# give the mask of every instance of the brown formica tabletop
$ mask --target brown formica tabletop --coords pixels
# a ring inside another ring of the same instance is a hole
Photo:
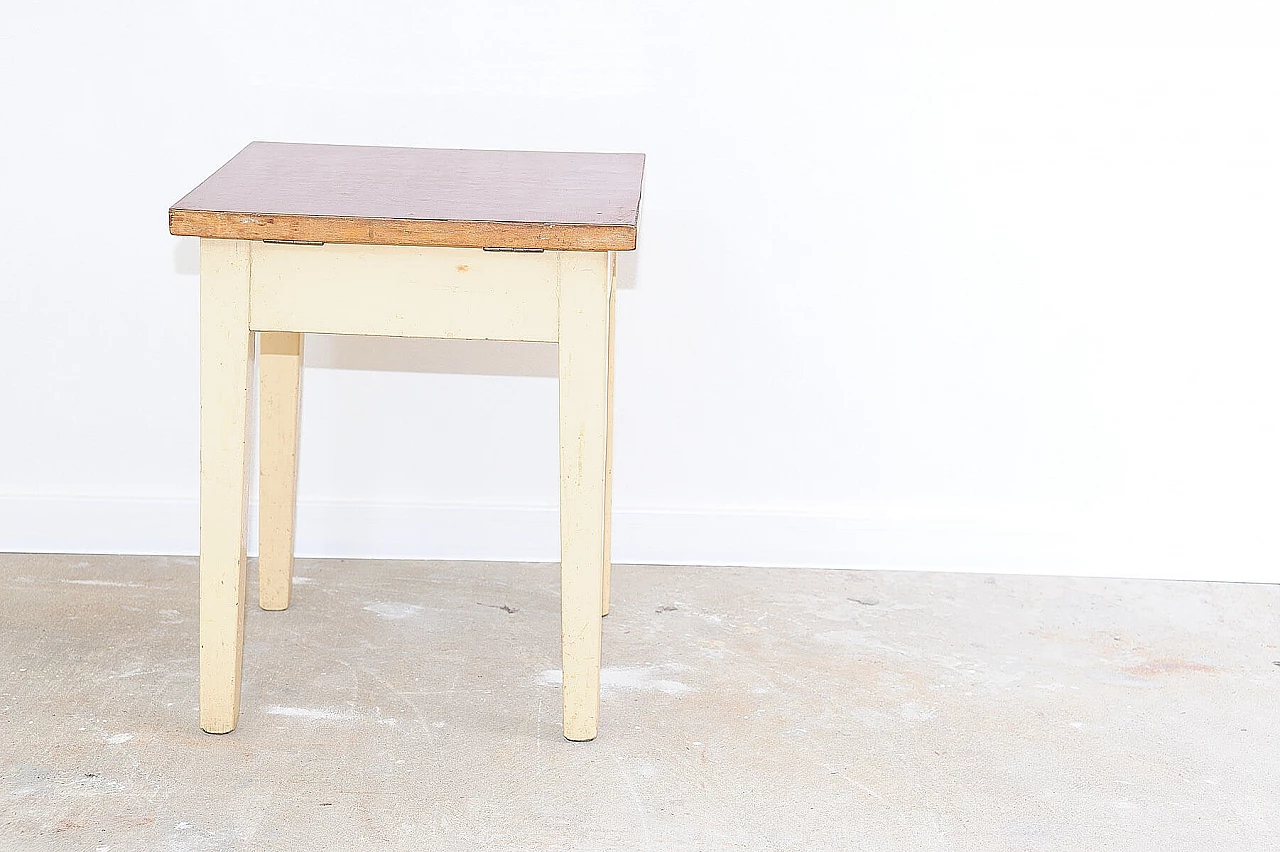
[[[169,209],[171,234],[224,239],[586,251],[634,250],[644,164],[644,154],[460,150],[254,142]]]

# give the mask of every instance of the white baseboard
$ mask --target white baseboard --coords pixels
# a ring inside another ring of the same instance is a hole
[[[1128,532],[1114,554],[1106,544],[1074,533],[1072,523],[997,511],[962,517],[938,513],[847,513],[636,509],[616,508],[614,518],[614,561],[622,564],[903,569],[1260,582],[1280,582],[1280,569],[1262,560],[1236,560],[1228,564],[1209,564],[1197,559],[1176,559],[1170,545],[1155,547],[1147,557]],[[558,560],[558,513],[554,506],[446,505],[398,503],[304,501],[299,504],[297,553],[305,557],[322,557],[554,562]],[[197,500],[33,495],[0,496],[0,552],[36,552],[194,555],[197,547],[198,507]],[[250,522],[250,553],[256,552],[256,511]]]

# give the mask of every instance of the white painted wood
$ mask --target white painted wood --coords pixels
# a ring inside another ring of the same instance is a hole
[[[246,552],[248,503],[247,438],[253,341],[249,325],[250,250],[244,241],[202,239],[200,254],[200,573],[200,727],[213,734],[233,731],[239,714],[247,558]]]
[[[297,462],[304,334],[289,332],[264,332],[259,335],[259,549],[258,566],[260,607],[265,610],[285,610],[290,604],[295,537]]]
[[[520,340],[553,342],[557,339],[556,252],[491,252],[480,249],[387,246],[270,244],[254,243],[250,326],[257,331],[291,331],[445,338]]]
[[[577,741],[595,739],[598,726],[605,532],[609,274],[607,253],[564,253],[560,255],[559,320],[559,392],[561,504],[562,684],[564,737]]]
[[[614,394],[614,363],[616,316],[616,283],[617,253],[610,253],[609,265],[608,342],[607,375],[607,403],[605,460],[604,533],[602,592],[602,615],[607,615],[610,610],[612,543],[612,493]]]

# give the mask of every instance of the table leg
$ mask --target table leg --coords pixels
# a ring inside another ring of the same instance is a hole
[[[285,610],[290,602],[295,536],[297,467],[300,401],[303,357],[303,334],[289,332],[264,332],[259,334],[259,457],[259,604],[263,610]]]
[[[603,570],[602,589],[602,615],[608,615],[610,608],[612,541],[611,533],[612,523],[612,492],[614,393],[614,365],[616,310],[616,273],[617,255],[611,252],[609,258],[608,342],[606,403],[607,407],[606,423]]]
[[[608,317],[609,289],[607,252],[566,252],[561,254],[559,310],[559,390],[561,507],[562,681],[564,737],[578,741],[595,739],[598,725],[605,532],[608,368]]]
[[[202,239],[200,267],[200,468],[200,725],[210,733],[227,733],[235,728],[239,712],[245,600],[248,490],[248,444],[249,386],[254,336],[249,327],[249,247],[245,241]]]

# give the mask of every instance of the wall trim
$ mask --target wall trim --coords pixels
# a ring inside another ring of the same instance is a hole
[[[620,564],[645,564],[919,570],[1258,582],[1280,582],[1277,566],[1243,563],[1207,568],[1201,562],[1140,556],[1128,549],[1123,560],[1104,558],[1078,529],[1079,519],[994,510],[962,517],[941,512],[793,512],[746,510],[616,508],[614,524],[614,560]],[[299,503],[297,552],[305,557],[553,562],[558,559],[558,516],[556,507],[470,504],[437,504],[312,500]],[[0,552],[195,555],[198,538],[198,504],[194,498],[132,498],[105,496],[0,495]],[[250,522],[250,553],[256,553],[256,503]]]

